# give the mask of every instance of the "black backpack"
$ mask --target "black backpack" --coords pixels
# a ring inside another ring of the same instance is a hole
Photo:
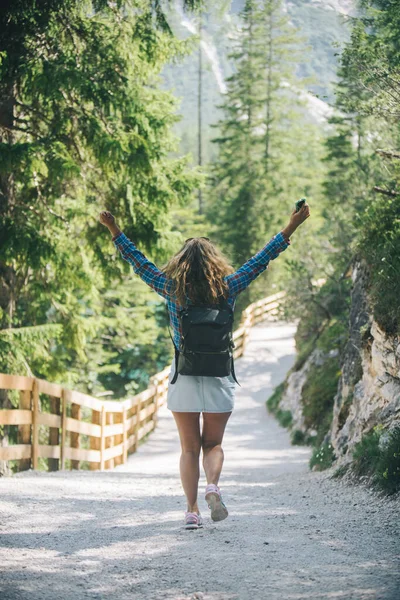
[[[233,320],[233,310],[222,295],[217,305],[190,305],[180,309],[178,315],[181,325],[182,336],[179,349],[177,348],[171,335],[175,350],[175,362],[176,368],[171,384],[175,383],[178,374],[185,375],[223,377],[232,374],[234,380],[238,383],[235,375],[233,353],[234,344],[232,336]]]

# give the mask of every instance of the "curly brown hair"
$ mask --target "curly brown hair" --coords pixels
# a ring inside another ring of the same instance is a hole
[[[234,271],[227,259],[222,253],[208,238],[199,237],[186,240],[183,246],[169,261],[162,269],[168,280],[173,280],[176,298],[179,305],[185,306],[187,296],[194,304],[212,304],[217,303],[220,296],[227,297],[228,286],[223,278]]]

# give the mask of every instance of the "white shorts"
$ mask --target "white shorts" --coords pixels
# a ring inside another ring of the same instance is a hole
[[[170,384],[175,372],[175,357],[171,366],[171,372],[169,376],[169,380],[167,396],[167,408],[172,411],[181,412],[208,412],[213,413],[230,412],[233,410],[236,390],[237,385],[231,375],[220,377],[178,375],[176,383]]]

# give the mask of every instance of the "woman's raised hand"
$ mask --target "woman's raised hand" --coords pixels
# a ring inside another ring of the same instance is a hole
[[[100,223],[108,227],[111,225],[115,224],[115,219],[113,215],[108,211],[104,211],[100,213],[99,218]]]
[[[296,212],[295,208],[291,214],[289,223],[282,231],[282,233],[287,240],[289,240],[294,231],[310,216],[310,209],[307,203],[302,206],[300,210]]]
[[[309,206],[306,202],[300,209],[297,213],[295,208],[291,214],[290,220],[290,223],[296,228],[304,222],[310,215],[310,208]]]
[[[120,230],[116,223],[114,216],[108,211],[102,211],[99,216],[99,221],[109,229],[110,232],[114,237],[122,232]]]

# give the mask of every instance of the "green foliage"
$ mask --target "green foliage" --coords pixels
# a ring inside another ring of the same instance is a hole
[[[400,196],[396,198],[379,198],[367,208],[363,218],[363,227],[360,237],[359,250],[369,267],[370,288],[369,293],[376,319],[384,330],[394,335],[400,332],[400,304],[398,300],[400,296],[400,279],[398,275],[398,267],[400,263]]]
[[[352,469],[355,474],[359,476],[366,475],[376,470],[380,456],[380,451],[379,442],[381,433],[379,429],[375,429],[362,437],[361,441],[356,444],[353,451],[353,458]]]
[[[304,318],[300,321],[296,336],[296,341],[298,352],[298,358],[291,372],[299,370],[314,351],[314,357],[306,373],[306,380],[302,389],[302,410],[307,431],[313,431],[312,435],[295,430],[292,435],[292,443],[321,444],[331,425],[334,400],[340,375],[340,356],[347,341],[348,299],[345,294],[342,302],[334,292],[335,286],[329,281],[316,294],[316,310],[312,311],[308,309]],[[286,427],[291,424],[291,419],[279,409],[279,403],[286,383],[282,383],[267,401],[268,409],[275,414],[280,422],[284,422]],[[320,305],[324,308],[317,312]]]
[[[45,324],[32,327],[23,327],[15,329],[10,328],[0,331],[0,372],[13,373],[20,374],[24,373],[29,376],[33,375],[31,368],[31,364],[39,364],[43,365],[51,363],[52,359],[52,351],[57,340],[61,338],[62,330],[61,325],[55,324]]]
[[[330,119],[331,131],[325,145],[325,177],[318,221],[315,225],[313,241],[306,240],[309,247],[288,262],[285,286],[289,292],[285,312],[286,316],[300,317],[296,340],[298,355],[294,370],[300,369],[314,350],[322,351],[325,358],[320,365],[311,365],[302,391],[303,413],[307,428],[317,430],[315,442],[318,448],[313,455],[312,464],[331,464],[329,448],[321,445],[331,425],[332,409],[340,371],[340,361],[348,336],[351,283],[350,275],[352,264],[361,258],[368,267],[367,291],[374,316],[383,329],[392,334],[399,333],[399,279],[397,275],[400,252],[400,163],[398,153],[400,128],[394,114],[399,114],[399,102],[393,86],[400,73],[400,57],[394,40],[398,39],[400,26],[396,4],[366,0],[362,3],[366,10],[363,17],[354,20],[351,38],[343,52],[336,91],[336,107],[339,111]],[[381,459],[378,433],[374,433],[363,441],[355,452],[355,471],[361,474],[373,471]],[[352,400],[351,389],[339,413],[339,424],[345,423]],[[397,467],[383,468],[379,470],[381,479],[395,473]],[[361,364],[356,363],[352,375],[355,381],[362,377]],[[320,289],[312,282],[323,276],[326,282]],[[364,338],[369,334],[367,328],[359,334]],[[395,449],[390,458],[397,460]],[[295,439],[301,439],[297,433]]]
[[[329,443],[324,443],[319,447],[314,450],[309,462],[310,468],[320,471],[325,470],[331,467],[336,459],[332,445]]]
[[[275,415],[277,419],[281,426],[286,428],[290,428],[293,420],[293,417],[291,411],[287,410],[282,410],[278,409],[275,413]]]
[[[341,75],[343,84],[338,97],[341,108],[355,115],[359,130],[363,131],[363,141],[358,149],[360,173],[363,179],[369,182],[370,187],[358,229],[358,251],[370,267],[370,295],[375,317],[384,329],[393,334],[399,332],[400,318],[398,298],[399,286],[396,268],[400,255],[400,229],[399,225],[400,209],[400,164],[395,150],[399,148],[400,130],[398,118],[400,103],[396,90],[400,69],[400,59],[397,40],[400,34],[399,12],[395,2],[364,0],[362,4],[366,13],[354,25],[350,42],[343,53]],[[381,149],[388,151],[382,154]]]
[[[297,429],[296,429],[292,431],[291,438],[291,443],[294,445],[300,445],[300,446],[312,444],[315,438],[314,436],[311,436],[307,434],[301,430]]]
[[[388,494],[392,494],[400,491],[400,427],[396,425],[393,429],[386,431],[381,427],[377,426],[371,431],[363,436],[360,442],[355,445],[353,452],[353,460],[351,464],[351,471],[358,476],[366,476],[370,478],[373,485],[378,489],[383,491]]]
[[[282,383],[277,386],[276,386],[272,395],[267,399],[266,404],[269,411],[269,412],[274,413],[277,409],[285,388],[285,385],[286,384]]]
[[[314,364],[311,366],[307,374],[307,378],[302,390],[303,414],[306,427],[317,431],[317,443],[324,437],[329,430],[332,418],[332,413],[337,386],[340,374],[338,357],[325,357],[323,364],[318,366]]]
[[[0,329],[1,333],[0,370],[53,379],[95,393],[110,388],[118,397],[146,387],[149,374],[163,367],[170,356],[164,317],[160,317],[153,293],[148,292],[116,254],[104,228],[97,221],[98,212],[105,207],[116,214],[121,227],[155,260],[164,260],[182,240],[171,232],[171,209],[189,202],[200,177],[187,168],[187,159],[171,156],[177,143],[171,131],[176,120],[174,96],[159,89],[159,73],[166,62],[184,55],[189,45],[174,38],[162,26],[162,15],[155,3],[135,0],[121,3],[95,2],[50,2],[28,7],[25,2],[11,7],[2,29],[2,62],[0,72],[0,212]]]
[[[386,493],[391,494],[398,492],[400,489],[400,427],[398,426],[387,435],[384,441],[384,435],[381,436],[381,456],[375,472],[375,482],[378,487],[386,492]]]
[[[350,302],[350,291],[351,281],[349,277],[336,281],[332,278],[320,287],[311,285],[302,297],[300,292],[296,297],[296,305],[290,298],[286,306],[286,313],[290,316],[301,316],[295,336],[296,346],[298,354],[293,369],[295,371],[300,370],[315,347],[324,352],[335,351],[340,353],[347,338],[347,333]]]
[[[234,67],[232,75],[227,78],[227,92],[221,107],[223,116],[217,124],[217,135],[214,140],[218,148],[218,155],[211,168],[207,218],[212,222],[216,237],[230,257],[234,265],[241,265],[265,245],[269,238],[283,228],[292,209],[296,197],[315,188],[319,184],[312,181],[312,173],[318,172],[318,134],[314,127],[304,123],[304,107],[298,91],[302,86],[294,73],[298,57],[305,54],[304,41],[282,10],[282,3],[278,0],[269,0],[262,5],[252,1],[246,2],[241,17],[241,25],[235,36],[235,45],[230,57]],[[240,307],[268,292],[265,278],[260,278],[238,300]]]
[[[283,394],[286,384],[282,383],[275,388],[273,394],[267,399],[266,404],[268,411],[275,416],[278,421],[283,427],[288,428],[291,426],[293,418],[291,412],[288,410],[282,410],[278,407]]]

